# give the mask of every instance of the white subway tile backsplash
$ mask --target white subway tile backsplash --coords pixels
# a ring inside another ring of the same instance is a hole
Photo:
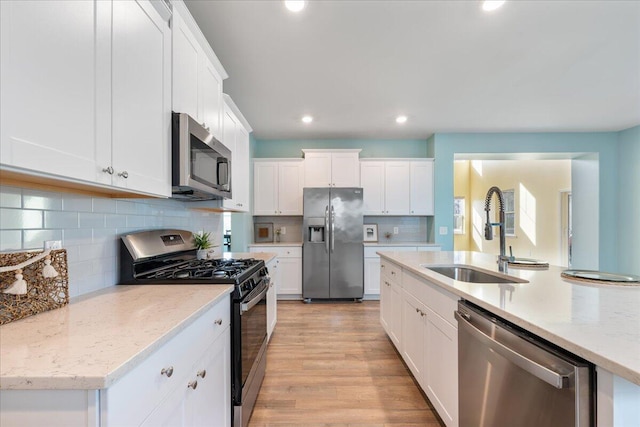
[[[88,196],[36,191],[14,187],[2,186],[0,190],[0,250],[4,251],[42,248],[44,240],[62,240],[69,262],[69,295],[75,297],[99,289],[116,284],[118,279],[119,238],[122,234],[155,228],[184,229],[195,232],[204,229],[212,232],[215,244],[221,244],[222,214],[189,210],[188,203],[164,199],[120,199],[94,198]]]
[[[63,247],[83,245],[90,244],[92,243],[92,229],[80,229],[77,228],[73,229],[63,229]]]
[[[87,196],[63,195],[62,200],[62,208],[64,211],[83,212],[91,212],[93,208],[92,205],[92,198]]]
[[[95,198],[93,200],[93,212],[100,213],[116,213],[116,200],[113,199]]]
[[[44,228],[57,228],[68,229],[77,228],[79,224],[78,216],[77,212],[46,211],[44,211]]]
[[[43,229],[39,230],[23,230],[23,249],[33,249],[44,248],[44,241],[51,240],[62,240],[62,230],[45,230]]]
[[[36,210],[30,210],[14,209],[2,208],[0,211],[0,229],[35,229],[42,228],[43,224],[43,215],[42,211]]]
[[[105,228],[105,215],[100,213],[78,213],[79,221],[79,228]]]
[[[0,186],[0,207],[5,208],[22,208],[22,190],[14,187]]]
[[[22,249],[22,230],[0,230],[0,251],[16,251]]]
[[[116,203],[116,212],[120,214],[137,214],[137,210],[136,203],[130,201],[124,200],[117,200]]]
[[[49,193],[25,189],[22,196],[23,204],[23,208],[28,209],[37,209],[60,210],[62,209],[62,199],[60,195],[56,193]]]

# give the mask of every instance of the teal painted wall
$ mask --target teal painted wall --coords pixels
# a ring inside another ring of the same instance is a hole
[[[599,180],[599,269],[616,271],[617,265],[616,255],[618,251],[617,236],[615,229],[618,208],[617,190],[618,182],[617,170],[618,158],[618,133],[612,132],[603,133],[530,133],[522,134],[516,133],[488,134],[435,134],[434,139],[435,177],[435,241],[442,245],[442,250],[453,250],[453,162],[455,153],[568,153],[576,157],[584,153],[598,154],[600,175]],[[438,231],[441,226],[448,227],[448,234],[440,236]]]
[[[302,149],[361,149],[360,158],[413,158],[417,157],[421,158],[428,157],[427,144],[427,140],[256,140],[255,149],[255,158],[302,158]]]
[[[640,275],[640,125],[618,133],[618,140],[618,172],[619,205],[618,214],[618,255],[620,272]]]
[[[249,213],[232,213],[231,216],[232,238],[232,244],[231,248],[233,252],[248,252],[248,244],[253,243],[253,219],[252,215],[253,203],[253,159],[255,155],[256,140],[252,132],[250,135],[249,152],[249,198],[251,209]]]

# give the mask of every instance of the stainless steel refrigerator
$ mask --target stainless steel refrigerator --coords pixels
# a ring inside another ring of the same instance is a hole
[[[303,297],[306,303],[314,299],[353,299],[361,302],[363,295],[363,188],[303,188]]]

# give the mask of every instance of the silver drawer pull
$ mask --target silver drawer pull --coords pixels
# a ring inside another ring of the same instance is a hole
[[[124,172],[118,173],[118,177],[119,176],[123,178],[127,179],[128,177],[129,176],[127,171],[122,171]]]
[[[173,366],[169,366],[168,368],[162,368],[161,373],[161,375],[166,375],[167,377],[171,377],[173,373],[174,369]]]
[[[188,384],[188,388],[192,388],[194,390],[196,389],[198,384],[196,380],[189,382]]]
[[[214,323],[218,325],[222,325],[222,319],[216,319]]]
[[[197,373],[197,375],[198,377],[205,378],[206,374],[206,370],[202,370]]]
[[[111,175],[115,172],[114,171],[113,167],[109,166],[110,167],[104,168],[103,167],[102,171]]]

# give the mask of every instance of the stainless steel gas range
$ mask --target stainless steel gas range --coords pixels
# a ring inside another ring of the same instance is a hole
[[[270,281],[264,261],[253,259],[230,259],[198,260],[191,232],[183,230],[152,230],[122,236],[120,247],[120,284],[168,284],[172,285],[189,284],[201,284],[205,285],[228,284],[235,285],[231,297],[231,387],[233,422],[234,427],[247,427],[266,369],[266,359],[265,354],[267,342],[266,297]]]

